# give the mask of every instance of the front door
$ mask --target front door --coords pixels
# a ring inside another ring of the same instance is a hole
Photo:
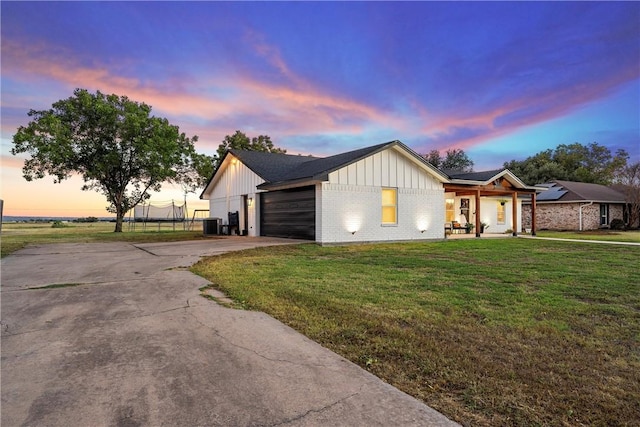
[[[242,205],[240,222],[240,226],[242,229],[240,233],[242,235],[248,235],[248,207],[249,209],[248,200],[248,196],[246,195],[242,195]]]

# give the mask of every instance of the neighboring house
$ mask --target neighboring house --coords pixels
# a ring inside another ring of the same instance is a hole
[[[200,197],[210,200],[210,216],[228,224],[230,217],[239,234],[309,239],[322,244],[356,242],[416,240],[444,238],[445,223],[462,218],[477,225],[475,235],[479,236],[480,219],[491,224],[488,231],[519,230],[520,206],[517,193],[535,194],[535,188],[526,186],[508,170],[480,174],[448,175],[433,166],[398,140],[324,158],[250,151],[230,150],[226,153]]]
[[[597,184],[556,180],[549,183],[538,185],[548,189],[538,195],[535,220],[538,229],[561,230],[591,230],[601,228],[607,228],[613,219],[623,219],[623,211],[625,204],[625,196],[606,186]],[[526,228],[531,222],[531,206],[530,202],[523,202],[523,221]]]

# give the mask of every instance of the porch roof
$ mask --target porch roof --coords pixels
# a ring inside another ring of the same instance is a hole
[[[524,193],[533,193],[546,190],[547,188],[543,187],[527,185],[508,169],[498,169],[494,170],[475,172],[449,172],[450,183],[444,183],[445,191],[454,191],[458,194],[462,194],[466,193],[471,194],[480,191],[481,195],[502,195],[511,194],[515,192]]]

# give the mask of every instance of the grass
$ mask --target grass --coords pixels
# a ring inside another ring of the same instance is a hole
[[[157,226],[147,226],[146,231],[142,231],[142,227],[138,225],[136,231],[128,231],[128,224],[123,225],[124,233],[113,233],[115,224],[107,222],[98,222],[94,223],[64,223],[64,227],[53,227],[51,223],[3,223],[0,242],[1,256],[4,257],[30,244],[62,243],[79,242],[100,242],[121,241],[141,243],[204,239],[201,229],[194,231],[174,231],[166,224],[158,231]],[[182,228],[182,224],[177,224],[176,229]]]
[[[270,247],[204,259],[192,268],[245,308],[264,311],[461,423],[476,426],[603,425],[639,425],[640,403],[640,274],[637,268],[640,248],[521,239],[486,239],[439,242],[331,247],[311,245]]]
[[[537,231],[537,237],[564,238],[568,239],[589,240],[612,241],[640,243],[640,231],[636,230],[632,231],[621,231],[599,230],[591,230],[580,232],[572,231]]]

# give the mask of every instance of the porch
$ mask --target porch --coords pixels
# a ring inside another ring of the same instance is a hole
[[[454,174],[449,184],[444,184],[445,196],[445,233],[457,238],[478,237],[503,237],[507,234],[517,236],[519,232],[523,230],[522,219],[522,198],[530,199],[533,212],[535,212],[536,200],[536,188],[527,186],[507,169],[499,171]],[[531,234],[536,235],[535,219],[531,225]]]

